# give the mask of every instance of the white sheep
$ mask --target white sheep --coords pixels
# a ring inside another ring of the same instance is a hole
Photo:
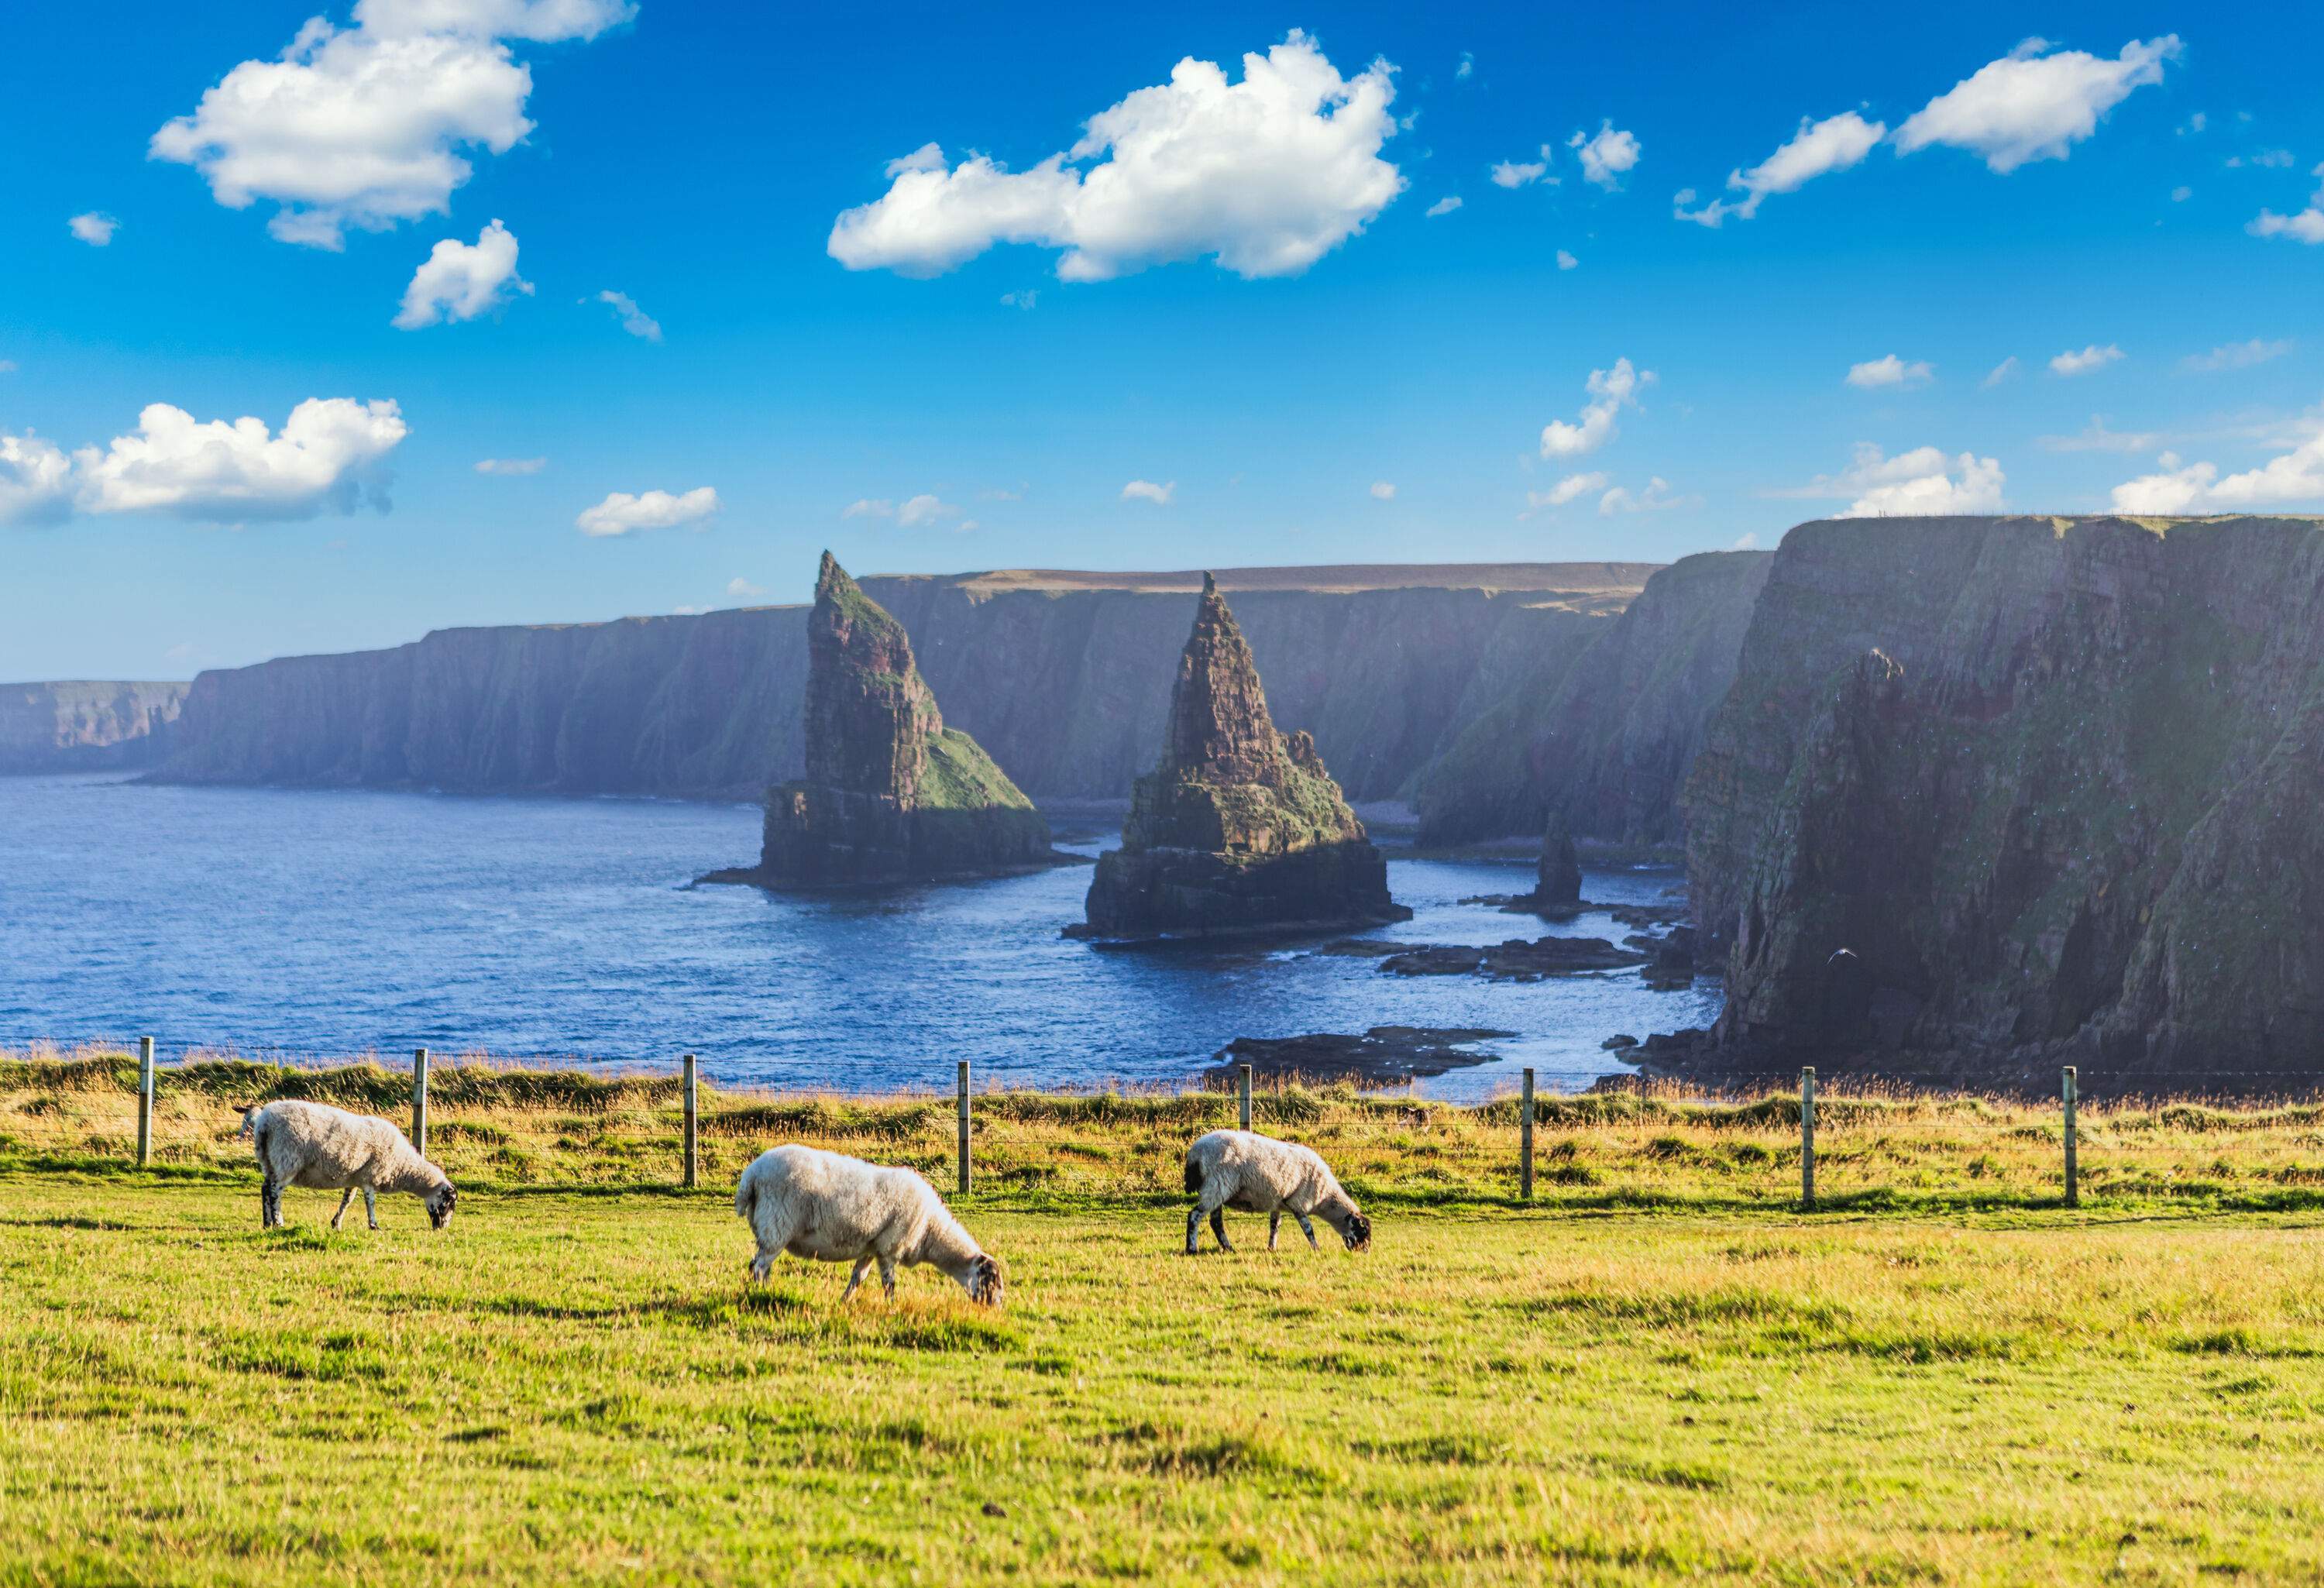
[[[392,1122],[303,1100],[281,1100],[245,1112],[244,1127],[253,1139],[263,1176],[262,1216],[264,1228],[283,1225],[281,1197],[285,1186],[345,1190],[330,1225],[338,1228],[357,1189],[364,1195],[370,1228],[377,1230],[375,1195],[380,1192],[421,1196],[435,1229],[447,1228],[457,1197],[443,1170],[423,1159]]]
[[[1222,1209],[1269,1214],[1268,1250],[1275,1250],[1283,1214],[1288,1210],[1314,1248],[1317,1245],[1310,1215],[1322,1219],[1341,1234],[1349,1251],[1363,1251],[1370,1244],[1371,1224],[1320,1157],[1310,1149],[1250,1131],[1222,1130],[1204,1134],[1187,1149],[1185,1164],[1185,1187],[1198,1199],[1188,1215],[1185,1251],[1196,1254],[1201,1221],[1207,1214],[1220,1250],[1232,1251],[1223,1227]]]
[[[872,1263],[877,1262],[885,1293],[893,1298],[896,1264],[934,1266],[961,1284],[974,1302],[998,1306],[1002,1295],[1001,1267],[964,1231],[925,1177],[908,1168],[876,1166],[851,1157],[794,1143],[768,1149],[745,1169],[737,1186],[736,1213],[752,1225],[759,1247],[749,1270],[753,1280],[764,1281],[775,1259],[785,1251],[807,1260],[855,1264],[841,1301],[851,1299]]]

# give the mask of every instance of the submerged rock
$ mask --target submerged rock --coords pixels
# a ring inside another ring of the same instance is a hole
[[[1196,619],[1180,660],[1162,758],[1154,771],[1137,780],[1120,847],[1102,856],[1086,902],[1087,924],[1069,929],[1073,936],[1113,938],[1145,938],[1372,925],[1410,918],[1388,894],[1385,863],[1304,731],[1286,737],[1275,729],[1249,647],[1213,579],[1206,576]]]
[[[1214,1074],[1231,1076],[1232,1064],[1250,1063],[1256,1077],[1328,1082],[1346,1080],[1360,1085],[1388,1085],[1488,1061],[1493,1056],[1475,1049],[1475,1044],[1516,1034],[1495,1029],[1441,1029],[1381,1025],[1361,1034],[1319,1033],[1280,1039],[1240,1038],[1213,1056],[1220,1067]]]
[[[761,863],[754,871],[714,873],[713,881],[743,881],[773,887],[825,887],[1006,874],[1056,863],[1047,824],[1014,784],[969,735],[945,726],[936,702],[918,671],[903,625],[869,598],[827,551],[824,554],[808,633],[810,657],[805,712],[806,777],[768,791]]]

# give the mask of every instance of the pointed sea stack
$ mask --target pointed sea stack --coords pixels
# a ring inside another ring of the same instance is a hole
[[[1538,903],[1561,906],[1580,904],[1582,877],[1572,836],[1563,814],[1553,807],[1546,818],[1537,869],[1537,885],[1532,899]]]
[[[908,637],[900,623],[869,598],[826,550],[823,557],[808,632],[810,658],[805,714],[806,776],[768,791],[760,868],[740,878],[772,887],[828,887],[1006,874],[1054,863],[1048,826],[1028,800],[969,735],[945,726],[935,698],[917,670]]]
[[[1408,919],[1412,912],[1389,900],[1383,858],[1324,768],[1309,733],[1283,736],[1273,725],[1249,646],[1209,575],[1175,682],[1167,738],[1157,770],[1137,780],[1120,847],[1102,856],[1086,902],[1087,925],[1068,929],[1074,937],[1144,938],[1276,930],[1336,929]]]

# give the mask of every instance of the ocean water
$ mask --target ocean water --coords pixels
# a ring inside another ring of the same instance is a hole
[[[688,882],[701,872],[756,856],[756,808],[635,800],[471,798],[409,793],[144,787],[107,776],[0,778],[0,1048],[156,1037],[166,1061],[192,1047],[298,1059],[429,1048],[526,1059],[664,1066],[689,1049],[717,1081],[860,1092],[947,1088],[963,1057],[986,1083],[1171,1085],[1197,1074],[1230,1039],[1404,1025],[1508,1029],[1481,1065],[1418,1084],[1422,1094],[1460,1101],[1509,1089],[1528,1063],[1545,1087],[1579,1088],[1622,1066],[1599,1048],[1604,1037],[1708,1024],[1719,1009],[1715,983],[1673,993],[1646,991],[1636,972],[1520,984],[1380,974],[1374,963],[1277,946],[1102,950],[1058,936],[1079,915],[1088,869],[875,895],[801,898]],[[1479,945],[1545,931],[1621,939],[1626,930],[1603,915],[1548,926],[1457,900],[1529,886],[1526,867],[1392,858],[1391,890],[1417,917],[1372,936]],[[1652,901],[1678,881],[1673,871],[1588,872],[1584,897],[1609,902]],[[1113,835],[1084,828],[1067,846],[1093,856]]]

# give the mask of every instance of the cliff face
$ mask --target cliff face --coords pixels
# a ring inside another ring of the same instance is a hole
[[[1434,845],[1539,830],[1545,812],[1561,817],[1578,836],[1629,844],[1675,845],[1683,836],[1677,799],[1710,720],[1734,679],[1738,655],[1774,553],[1750,551],[1696,554],[1654,573],[1635,602],[1609,622],[1536,638],[1480,670],[1462,715],[1463,728],[1416,784],[1422,843]]]
[[[1729,942],[1724,1042],[1774,1050],[1823,1050],[1894,1069],[2051,1085],[2058,1061],[2086,1063],[2090,1085],[2268,1088],[2324,1079],[2324,840],[2312,817],[2324,760],[2324,527],[2293,519],[2186,522],[2022,519],[1865,521],[1803,524],[1783,542],[1743,645],[1737,683],[1716,716],[1688,785],[1689,863],[1699,920]]]
[[[589,624],[444,631],[392,651],[285,659],[198,677],[159,777],[177,781],[434,788],[469,792],[567,792],[748,799],[805,771],[806,608],[761,608]],[[1594,633],[1638,594],[1651,565],[1554,564],[1481,567],[1255,569],[1222,573],[1283,725],[1310,731],[1355,799],[1397,799],[1453,734],[1488,659],[1520,656]],[[1017,572],[948,577],[865,578],[863,590],[911,632],[918,666],[954,726],[973,734],[1015,782],[1046,799],[1122,799],[1164,731],[1176,656],[1194,611],[1200,575]]]
[[[189,686],[183,683],[57,681],[0,685],[0,775],[133,768],[151,766],[164,754]]]
[[[1161,756],[1155,771],[1137,780],[1120,847],[1102,856],[1087,898],[1088,935],[1108,937],[1190,935],[1296,927],[1363,925],[1407,917],[1388,896],[1385,864],[1304,731],[1287,738],[1274,726],[1252,655],[1222,596],[1208,578],[1176,671]]]
[[[1030,804],[968,734],[945,727],[936,699],[918,670],[906,630],[866,595],[826,551],[821,560],[816,604],[807,624],[809,663],[804,716],[806,777],[769,790],[758,881],[775,886],[823,886],[970,876],[1042,865],[1050,856],[1050,830]]]

